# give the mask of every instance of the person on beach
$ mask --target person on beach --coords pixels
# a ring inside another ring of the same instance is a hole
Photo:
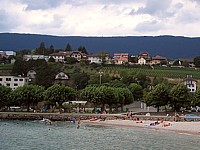
[[[78,119],[77,122],[78,126],[77,124],[77,129],[81,128],[80,127],[80,119]]]

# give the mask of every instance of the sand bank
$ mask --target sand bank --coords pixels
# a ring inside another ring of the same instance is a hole
[[[119,120],[108,120],[102,121],[98,120],[94,121],[86,120],[82,122],[86,123],[100,125],[109,126],[113,126],[130,127],[135,127],[144,128],[160,130],[172,131],[174,132],[186,134],[200,135],[200,122],[174,122],[164,121],[163,123],[159,122],[160,123],[155,125],[155,122],[157,121],[148,121],[150,120],[139,122],[141,121],[125,120],[121,120],[117,119]]]

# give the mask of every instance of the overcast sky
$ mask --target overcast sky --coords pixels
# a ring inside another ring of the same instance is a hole
[[[132,36],[139,35],[137,36],[160,35],[173,35],[193,37],[200,36],[200,0],[0,0],[0,32],[23,33],[48,34],[49,35],[76,36]]]

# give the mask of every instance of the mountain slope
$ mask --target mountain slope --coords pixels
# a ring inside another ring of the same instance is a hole
[[[55,49],[64,49],[69,42],[73,49],[77,49],[80,45],[85,46],[89,53],[96,53],[99,51],[108,51],[111,55],[115,52],[127,52],[135,55],[141,52],[145,51],[149,52],[151,56],[157,55],[161,55],[170,58],[185,58],[194,57],[200,55],[200,38],[177,37],[175,36],[140,36],[118,37],[91,37],[69,36],[53,36],[49,35],[29,34],[5,33],[0,33],[0,50],[11,50],[34,49],[40,46],[40,42],[44,42],[46,47],[48,47],[52,44]]]

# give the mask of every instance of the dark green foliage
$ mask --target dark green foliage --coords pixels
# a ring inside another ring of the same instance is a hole
[[[150,91],[145,93],[144,96],[144,102],[147,103],[148,106],[154,106],[158,109],[156,110],[159,111],[159,107],[162,106],[163,106],[167,105],[170,99],[169,95],[169,91],[168,90],[165,86],[166,85],[160,84],[158,84],[155,88]]]
[[[85,47],[84,46],[80,46],[78,49],[79,52],[86,54],[88,54],[88,53]]]
[[[45,55],[46,51],[45,44],[44,42],[41,42],[39,48],[36,49],[35,54],[40,55]]]
[[[30,106],[36,106],[38,102],[43,101],[43,96],[44,88],[40,86],[36,85],[24,85],[23,87],[19,87],[14,90],[11,94],[12,99],[12,103],[20,106],[25,106],[27,107],[27,111],[29,111]]]
[[[1,85],[0,86],[0,107],[6,106],[10,104],[10,98],[11,88]]]
[[[10,74],[15,75],[27,76],[28,70],[29,72],[30,67],[29,67],[27,62],[22,60],[23,59],[17,59],[14,64],[12,69],[12,73]]]
[[[193,98],[192,105],[195,106],[200,106],[200,88],[198,88],[195,93]]]
[[[194,62],[195,66],[196,67],[200,68],[200,56],[198,56],[194,58]]]
[[[36,77],[35,84],[43,86],[46,88],[51,86],[52,85],[53,85],[55,80],[56,74],[60,72],[62,65],[58,63],[52,63],[54,64],[48,63],[50,64],[44,64],[38,67],[36,71],[37,72]]]
[[[72,48],[70,44],[68,43],[65,49],[65,51],[72,51]]]
[[[173,108],[173,109],[177,111],[181,108],[179,107],[189,106],[191,103],[191,99],[190,101],[189,97],[190,99],[188,89],[185,85],[181,84],[179,84],[175,86],[171,89],[170,93],[171,99],[172,97],[170,104]]]
[[[48,47],[44,53],[44,55],[48,55],[54,53],[54,46],[52,44],[49,48]]]
[[[134,100],[138,101],[141,100],[142,96],[143,98],[143,90],[142,86],[135,83],[133,83],[128,86],[128,87],[134,98]]]
[[[57,102],[59,105],[61,109],[63,103],[66,102],[75,100],[76,94],[75,90],[73,88],[63,85],[54,84],[54,85],[50,87],[46,90],[44,96],[45,94],[45,100],[49,102],[51,104],[55,106]]]
[[[66,64],[76,64],[78,62],[76,58],[70,57],[66,57],[64,60]]]
[[[87,86],[89,78],[89,75],[85,73],[75,73],[74,75],[73,73],[72,79],[74,83],[74,88],[76,88],[78,90],[83,89]]]
[[[25,61],[21,59],[17,59],[14,64],[13,67],[12,71],[12,75],[16,75],[27,76],[28,71],[33,70],[37,70],[38,67],[45,65],[47,65],[47,62],[43,59],[33,60]]]

